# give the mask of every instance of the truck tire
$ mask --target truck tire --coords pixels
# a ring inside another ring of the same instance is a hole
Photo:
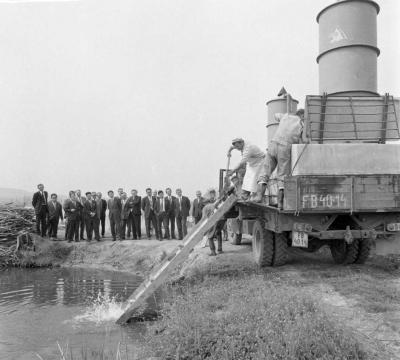
[[[350,264],[354,263],[357,259],[359,251],[359,243],[358,239],[354,239],[351,244],[348,244],[343,240],[340,239],[332,241],[330,245],[331,254],[336,264]]]
[[[364,239],[360,241],[359,242],[359,246],[357,259],[356,259],[355,263],[360,264],[364,264],[368,258],[369,257],[372,245],[372,243],[371,239]]]
[[[229,232],[228,235],[230,242],[233,245],[241,245],[242,235],[241,233]]]
[[[265,229],[264,222],[260,220],[257,220],[254,225],[253,231],[252,244],[253,257],[258,266],[262,267],[267,266],[271,266],[273,261],[274,249],[274,236],[273,232]]]
[[[274,236],[274,249],[273,262],[273,266],[281,266],[285,264],[287,260],[287,252],[288,246],[287,241],[287,237],[285,233],[275,233]]]

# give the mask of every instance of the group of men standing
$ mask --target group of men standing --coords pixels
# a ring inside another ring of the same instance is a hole
[[[141,216],[144,216],[147,239],[151,239],[151,234],[154,230],[156,239],[176,239],[175,222],[178,232],[178,239],[182,239],[187,233],[187,219],[190,215],[191,205],[190,199],[182,195],[182,189],[176,189],[176,196],[173,196],[171,188],[166,188],[166,194],[161,190],[154,193],[151,188],[146,188],[146,195],[142,198],[135,189],[131,191],[130,198],[120,187],[116,196],[113,190],[108,191],[108,201],[102,199],[102,194],[98,192],[86,192],[83,197],[80,190],[70,191],[69,196],[62,205],[57,199],[57,194],[51,194],[51,200],[48,200],[48,193],[44,189],[43,184],[38,184],[38,190],[33,197],[32,204],[35,209],[37,233],[46,236],[56,239],[59,221],[64,219],[63,209],[65,213],[66,227],[65,237],[69,242],[85,240],[84,233],[86,228],[87,241],[95,240],[100,241],[100,235],[104,238],[106,212],[108,208],[111,234],[114,241],[118,238],[122,240],[128,238],[141,239]],[[195,221],[199,219],[199,215],[196,211]]]

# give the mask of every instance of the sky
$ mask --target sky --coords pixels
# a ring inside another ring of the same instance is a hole
[[[315,19],[318,12],[334,0],[120,0],[40,1],[0,0],[0,186],[35,191],[37,183],[44,183],[47,191],[65,194],[72,189],[105,191],[122,187],[128,191],[135,188],[143,195],[147,186],[158,189],[181,187],[186,195],[194,197],[195,191],[218,186],[218,169],[226,167],[226,153],[232,139],[240,136],[266,149],[267,100],[275,98],[282,85],[304,106],[305,94],[318,94],[318,26]],[[378,92],[400,96],[400,0],[380,0],[381,11],[378,17],[378,46],[382,50],[378,62]],[[237,151],[232,158],[233,165],[241,159]]]

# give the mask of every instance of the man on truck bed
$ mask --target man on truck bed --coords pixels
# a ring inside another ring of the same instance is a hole
[[[300,142],[304,119],[304,109],[299,109],[295,115],[287,113],[285,114],[279,113],[275,114],[275,118],[279,123],[278,128],[271,141],[268,145],[268,149],[258,181],[257,195],[254,199],[255,202],[261,202],[266,189],[268,181],[275,168],[277,168],[277,177],[279,190],[278,203],[283,200],[283,181],[284,177],[290,175],[291,167],[291,146]]]
[[[228,172],[228,176],[232,175],[244,166],[246,166],[246,172],[244,176],[242,187],[241,196],[243,200],[249,200],[251,194],[256,193],[257,189],[257,181],[260,175],[263,166],[263,162],[265,157],[265,153],[261,149],[254,145],[240,138],[237,138],[232,141],[232,146],[229,148],[227,156],[230,157],[231,155],[231,151],[234,149],[238,150],[242,152],[242,159],[238,165]]]

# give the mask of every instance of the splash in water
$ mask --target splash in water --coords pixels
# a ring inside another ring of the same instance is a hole
[[[119,301],[116,296],[111,297],[108,295],[104,295],[99,292],[98,295],[85,310],[83,314],[75,316],[73,320],[75,322],[93,322],[99,324],[106,322],[115,321],[124,313],[126,306],[123,302]]]

